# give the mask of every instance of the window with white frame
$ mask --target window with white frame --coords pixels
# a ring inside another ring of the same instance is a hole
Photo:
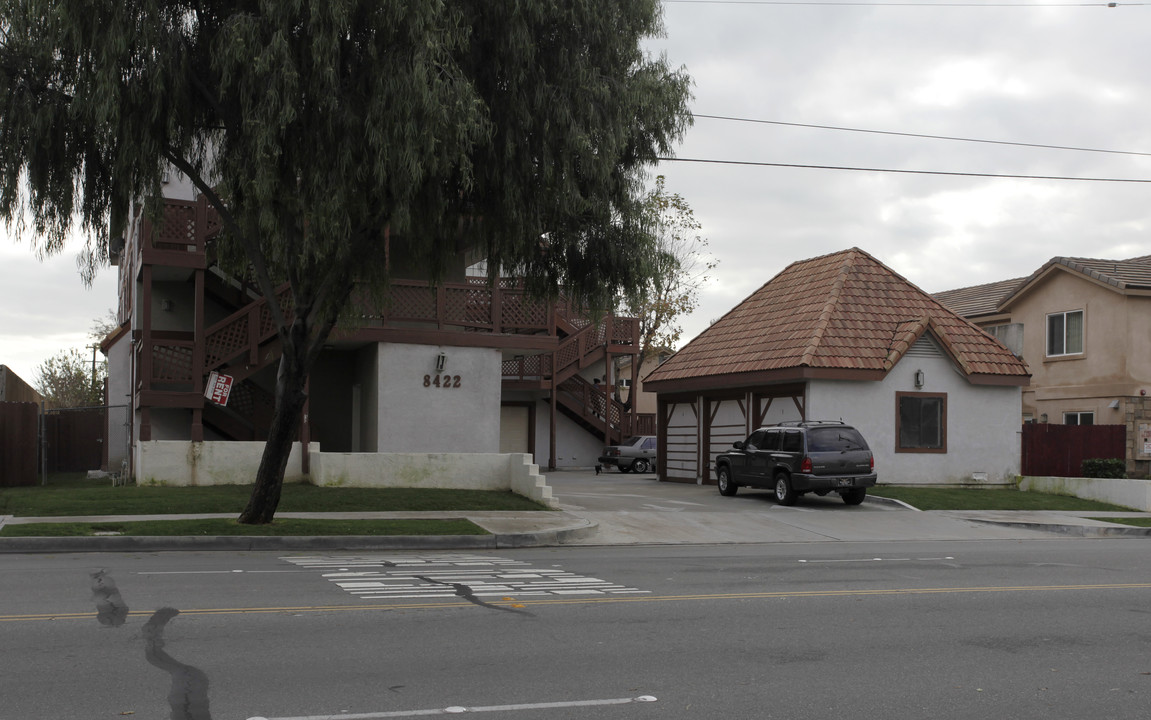
[[[1094,425],[1094,412],[1063,412],[1064,425]]]
[[[1047,314],[1047,335],[1046,356],[1055,357],[1083,353],[1084,341],[1084,312],[1080,310]]]

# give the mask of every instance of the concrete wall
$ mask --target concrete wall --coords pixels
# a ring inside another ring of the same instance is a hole
[[[1075,478],[1053,477],[1023,477],[1018,488],[1023,490],[1070,496],[1109,503],[1145,512],[1151,512],[1151,480],[1130,479]]]
[[[529,454],[522,453],[327,453],[321,452],[311,456],[311,479],[314,484],[325,487],[399,487],[433,489],[455,489],[511,491],[550,507],[559,507]]]
[[[970,384],[953,366],[949,358],[906,355],[882,382],[810,381],[808,388],[807,418],[815,420],[841,420],[858,427],[872,448],[879,483],[918,484],[1013,484],[1020,470],[1020,419],[1021,391],[1019,387],[983,386]],[[896,391],[939,393],[947,394],[946,453],[896,452]],[[922,388],[915,388],[914,374],[922,369],[925,382]]]
[[[324,487],[401,487],[435,489],[443,488],[511,491],[550,507],[559,507],[550,488],[529,455],[521,453],[508,454],[488,453],[323,453],[316,442],[309,445],[310,476],[305,477],[301,467],[301,445],[293,445],[285,475],[285,482],[301,482],[307,480]],[[253,483],[264,447],[263,442],[209,442],[149,441],[138,444],[136,481],[138,485],[199,486]]]
[[[153,440],[137,443],[136,453],[135,476],[138,485],[201,486],[254,483],[265,442],[202,442]],[[301,444],[294,443],[285,473],[285,482],[300,482],[305,479],[301,466]],[[319,451],[319,443],[311,443],[308,448],[312,454]]]
[[[501,352],[494,349],[381,343],[378,350],[377,379],[379,391],[377,407],[378,417],[377,448],[379,452],[438,452],[473,453],[496,452],[499,446],[499,423],[501,388]],[[443,373],[437,373],[435,367],[436,357],[441,351],[447,356]]]

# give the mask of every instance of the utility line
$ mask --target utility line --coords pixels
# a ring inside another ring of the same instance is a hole
[[[760,5],[791,6],[885,7],[925,7],[1022,8],[1063,7],[1095,7],[1114,8],[1122,6],[1145,6],[1149,3],[1137,2],[1040,2],[1036,3],[1016,2],[979,3],[963,2],[862,2],[817,1],[806,2],[799,0],[661,0],[665,4]]]
[[[1001,174],[993,173],[974,173],[865,167],[837,166],[805,164],[722,160],[687,158],[660,157],[656,160],[663,162],[676,162],[706,164],[812,169],[883,173],[966,177],[1041,180],[1129,183],[1151,184],[1151,179],[1132,179],[1089,177]]]
[[[693,113],[693,117],[711,119],[782,126],[820,129],[884,135],[1001,145],[1112,154],[1151,157],[1151,152],[1141,152],[1031,143],[993,140],[889,131],[811,124],[700,114]]]

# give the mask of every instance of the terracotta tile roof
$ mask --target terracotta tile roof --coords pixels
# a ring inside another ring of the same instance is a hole
[[[1000,303],[1001,307],[1009,303],[1011,299],[1025,291],[1036,281],[1058,267],[1062,267],[1110,286],[1121,292],[1132,290],[1146,291],[1151,289],[1151,256],[1143,256],[1124,260],[1115,260],[1084,258],[1056,257],[1051,259],[1028,278]]]
[[[933,297],[963,317],[971,318],[1003,312],[1011,300],[1058,266],[1086,276],[1115,288],[1118,292],[1151,290],[1151,255],[1123,260],[1059,257],[1052,258],[1030,276],[935,293]]]
[[[727,385],[739,384],[739,374],[802,369],[817,370],[832,376],[837,371],[870,371],[881,375],[892,368],[923,333],[929,330],[968,376],[996,376],[1009,384],[1027,384],[1028,367],[1001,344],[859,248],[853,249],[794,263],[730,311],[645,378],[644,383],[659,391],[659,383],[729,375]]]
[[[997,313],[1000,302],[1022,285],[1028,278],[1016,278],[1012,279],[940,292],[932,294],[934,298],[961,316],[969,318]]]

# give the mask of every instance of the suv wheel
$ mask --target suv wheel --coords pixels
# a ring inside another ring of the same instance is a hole
[[[646,459],[636,459],[632,465],[632,471],[638,473],[646,473],[649,469],[649,465]]]
[[[791,487],[788,477],[786,473],[780,472],[775,475],[774,493],[776,500],[780,505],[787,506],[794,505],[798,496]]]
[[[854,488],[852,489],[843,491],[841,494],[844,502],[848,505],[860,505],[864,500],[867,492],[866,488]]]
[[[726,466],[721,466],[717,471],[717,486],[721,495],[726,496],[735,496],[738,490],[738,485],[731,480],[730,475],[730,469]]]

